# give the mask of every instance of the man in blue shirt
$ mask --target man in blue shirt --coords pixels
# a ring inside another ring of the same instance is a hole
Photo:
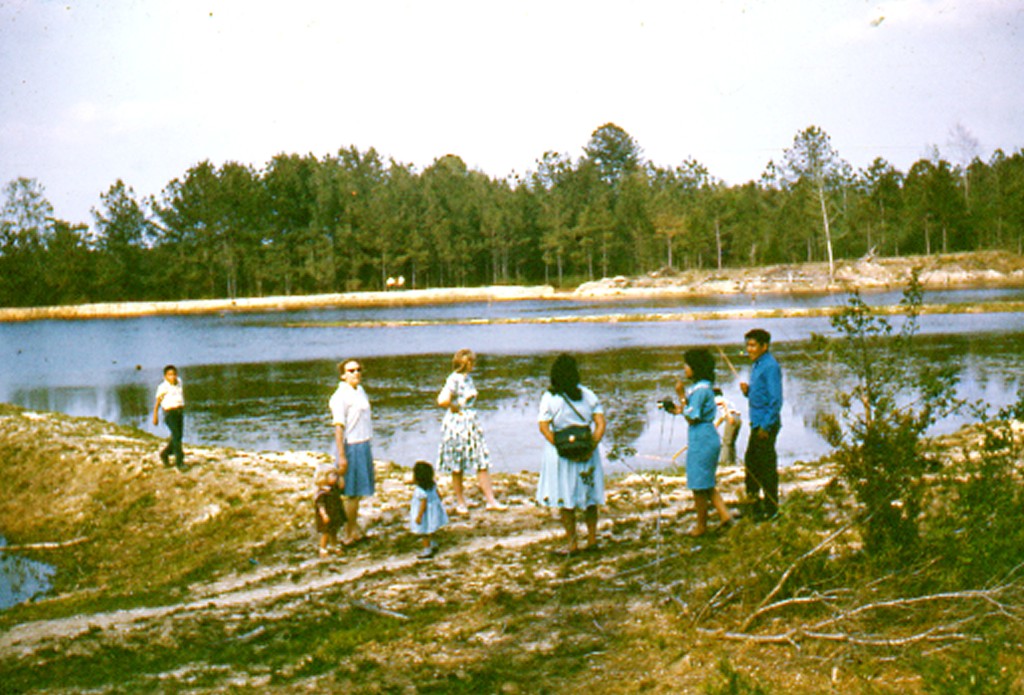
[[[745,486],[747,498],[754,502],[754,517],[759,518],[770,518],[776,515],[779,505],[777,454],[775,449],[776,441],[781,425],[781,410],[783,398],[781,368],[769,350],[771,337],[767,331],[758,328],[750,331],[745,335],[747,353],[753,363],[748,383],[740,383],[741,392],[748,398],[750,433],[744,461],[745,465]]]

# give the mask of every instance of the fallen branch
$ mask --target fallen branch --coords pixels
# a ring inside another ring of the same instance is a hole
[[[755,610],[743,623],[740,629],[745,632],[759,615],[762,613],[762,609],[780,592],[788,579],[800,564],[805,560],[811,557],[826,547],[836,538],[847,531],[851,527],[852,523],[844,526],[831,534],[816,546],[796,559],[783,574],[776,585],[760,603]]]
[[[982,637],[956,632],[943,632],[952,626],[939,626],[910,636],[886,638],[838,632],[827,633],[808,631],[800,627],[780,633],[770,634],[757,634],[698,628],[699,633],[713,638],[731,641],[738,641],[756,644],[786,644],[796,647],[802,640],[812,640],[872,647],[901,647],[923,642],[982,641]]]
[[[39,550],[64,548],[80,544],[88,541],[89,537],[79,537],[68,541],[54,542],[42,542],[38,543],[0,546],[0,552],[6,551],[9,552],[17,552],[29,550]]]
[[[788,644],[795,647],[799,634],[797,630],[790,630],[783,633],[764,635],[736,632],[731,632],[719,629],[714,630],[705,628],[697,628],[698,633],[718,639],[733,641],[741,641],[759,644],[763,643],[768,644]]]
[[[1006,585],[989,590],[971,590],[955,592],[947,592],[908,598],[900,598],[861,605],[815,624],[810,629],[815,630],[853,617],[866,612],[888,608],[907,607],[923,603],[938,601],[969,600],[979,600],[989,603],[1002,615],[1014,620],[1020,619],[1014,612],[1015,607],[1004,604],[997,600],[997,596],[1014,585]]]
[[[749,616],[744,626],[761,616],[767,613],[789,606],[834,601],[836,592],[826,592],[826,594],[817,594],[809,596],[788,598],[762,607]]]
[[[696,625],[703,616],[716,605],[717,600],[729,585],[731,580],[727,580],[725,584],[720,588],[696,614],[690,625]],[[781,547],[776,547],[772,552],[762,558],[754,567],[755,570],[781,551]],[[739,592],[735,590],[726,595],[726,601]],[[723,601],[717,605],[724,605]]]
[[[410,618],[404,614],[386,609],[364,601],[356,600],[349,600],[351,606],[371,613],[401,620],[407,620]]]
[[[902,647],[921,642],[979,641],[984,641],[981,637],[967,634],[954,632],[948,633],[942,632],[942,627],[930,629],[920,633],[900,638],[878,638],[864,637],[842,633],[824,633],[806,632],[802,634],[809,639],[813,639],[851,644],[859,646],[882,647]]]
[[[694,616],[691,622],[691,625],[696,625],[711,608],[716,605],[719,598],[731,584],[727,580],[719,589],[701,608]],[[727,597],[732,597],[730,593]]]

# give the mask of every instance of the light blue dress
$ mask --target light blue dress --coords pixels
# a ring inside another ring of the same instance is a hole
[[[411,532],[418,535],[430,535],[447,524],[449,520],[438,493],[436,486],[429,491],[425,491],[417,485],[414,490],[410,506],[409,525]],[[424,498],[427,502],[427,506],[421,522],[417,524],[416,519],[419,513],[421,502]]]
[[[572,461],[559,456],[554,445],[545,441],[542,456],[540,475],[536,497],[537,503],[551,508],[584,510],[589,507],[603,504],[605,497],[603,477],[603,468],[599,447],[595,449],[589,461],[582,463]],[[593,392],[581,385],[582,401],[573,401],[573,405],[579,412],[578,416],[561,396],[546,391],[541,399],[538,422],[550,422],[553,429],[560,429],[573,425],[591,424],[594,414],[603,413],[603,407]]]
[[[689,489],[696,491],[710,490],[715,487],[715,478],[721,447],[719,436],[714,426],[717,410],[712,385],[707,381],[699,381],[687,390],[687,405],[682,412],[689,422],[688,437],[688,445],[686,461],[687,485]]]
[[[469,374],[453,372],[446,381],[444,389],[449,392],[452,403],[457,403],[461,408],[456,412],[446,411],[442,423],[442,432],[438,455],[438,470],[447,473],[470,473],[489,469],[489,450],[484,439],[483,432],[477,418],[475,403],[478,393],[472,378]]]

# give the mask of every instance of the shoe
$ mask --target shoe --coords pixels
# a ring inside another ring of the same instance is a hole
[[[457,505],[455,509],[455,514],[462,516],[468,516],[469,512],[468,508],[464,505]]]
[[[433,543],[431,546],[422,550],[417,556],[418,559],[429,559],[433,557],[436,551],[435,546],[434,548]]]
[[[325,548],[319,548],[319,556],[322,558],[328,557],[329,553],[329,551]]]
[[[170,456],[165,452],[161,452],[159,455],[163,465],[169,467],[171,464],[170,460]]]
[[[508,509],[508,506],[504,504],[499,502],[495,502],[494,504],[490,504],[486,506],[486,511],[503,511]]]

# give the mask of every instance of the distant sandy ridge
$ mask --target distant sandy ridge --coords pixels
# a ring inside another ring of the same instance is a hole
[[[887,258],[868,257],[837,262],[831,278],[825,263],[788,264],[750,268],[704,269],[681,271],[668,269],[634,277],[619,276],[585,283],[572,290],[557,290],[551,286],[492,286],[473,288],[442,288],[284,296],[148,302],[105,303],[23,308],[0,308],[0,323],[54,319],[127,318],[160,315],[183,315],[240,312],[289,311],[320,308],[420,305],[470,302],[536,300],[660,298],[738,294],[797,294],[889,289],[904,287],[915,269],[925,289],[1007,286],[1024,288],[1024,256],[1005,252],[977,252],[969,253]]]

